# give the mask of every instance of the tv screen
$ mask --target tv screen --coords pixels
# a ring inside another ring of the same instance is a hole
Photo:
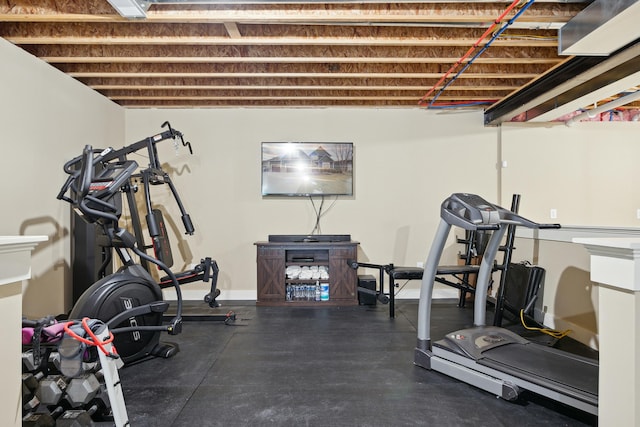
[[[353,195],[353,143],[341,142],[262,142],[262,195],[298,196]]]

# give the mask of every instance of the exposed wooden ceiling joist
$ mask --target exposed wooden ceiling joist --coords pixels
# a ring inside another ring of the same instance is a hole
[[[209,4],[192,4],[188,2],[156,3],[151,5],[144,20],[127,20],[116,13],[106,0],[12,0],[0,4],[0,36],[19,46],[123,106],[133,108],[194,108],[234,106],[282,107],[357,106],[417,108],[419,99],[453,66],[468,64],[469,59],[459,60],[512,1],[418,1],[345,3],[335,2],[236,2]],[[442,103],[492,104],[569,59],[557,54],[557,29],[584,9],[589,1],[544,0],[536,2],[478,58],[437,100]]]
[[[259,24],[296,23],[322,23],[332,25],[355,23],[396,23],[404,25],[419,23],[485,25],[494,21],[505,8],[509,1],[482,2],[478,1],[454,2],[423,2],[337,3],[299,3],[239,4],[229,0],[228,4],[204,4],[196,5],[185,2],[171,4],[153,5],[147,13],[146,23],[220,23],[229,22]],[[79,2],[33,1],[16,1],[0,6],[0,20],[4,22],[109,22],[129,22],[116,13],[106,1],[94,0]],[[551,23],[566,22],[584,8],[584,2],[536,2],[519,21],[547,24]]]

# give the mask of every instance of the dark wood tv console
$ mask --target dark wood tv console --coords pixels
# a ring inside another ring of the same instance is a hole
[[[331,242],[313,241],[279,242],[256,242],[257,250],[257,305],[270,306],[341,306],[358,304],[357,291],[357,271],[353,269],[347,264],[347,260],[356,260],[358,242],[350,241],[335,241]],[[312,296],[293,298],[287,298],[287,289],[293,287],[302,289],[324,283],[329,285],[329,301],[318,301]],[[287,278],[286,271],[289,266],[325,268],[328,272],[328,279],[313,279]]]

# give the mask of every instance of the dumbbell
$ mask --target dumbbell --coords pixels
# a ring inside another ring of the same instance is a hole
[[[28,395],[25,399],[23,396],[23,413],[32,411],[36,409],[40,406],[40,402],[37,396],[33,395]]]
[[[45,376],[40,372],[35,374],[31,373],[26,373],[22,374],[22,392],[23,410],[28,412],[36,409],[40,404],[40,402],[35,393],[38,387],[40,379],[41,379]]]
[[[93,400],[89,404],[89,406],[98,405],[98,410],[93,414],[93,418],[99,421],[113,421],[113,415],[111,409],[111,404],[110,399],[108,393],[106,384],[100,383],[100,388],[97,394]]]
[[[41,370],[46,370],[52,366],[58,371],[60,371],[60,360],[59,353],[55,352],[46,351],[42,353],[40,363],[36,364],[34,353],[32,349],[22,352],[22,360],[23,366],[27,372],[31,372]],[[49,362],[49,367],[45,366],[45,358]]]
[[[56,418],[60,416],[64,411],[63,407],[59,407],[50,413],[42,412],[37,412],[31,413],[24,417],[22,421],[22,427],[52,427],[56,426]]]
[[[24,427],[54,427],[56,422],[54,418],[48,413],[31,413],[24,417],[21,425]]]
[[[49,357],[49,363],[54,367],[56,371],[62,374],[61,365],[61,360],[60,353],[56,351],[52,351]],[[96,371],[96,369],[99,369],[99,363],[96,359],[96,361],[82,362],[82,369],[83,373],[87,373]]]
[[[41,380],[36,391],[36,395],[42,404],[49,406],[58,404],[62,398],[68,385],[66,379],[60,375],[50,375]]]
[[[30,372],[22,374],[23,396],[24,398],[24,389],[26,388],[29,392],[33,392],[38,388],[39,382],[44,376],[43,372],[33,373]]]
[[[49,364],[59,373],[61,373],[60,368],[60,355],[56,350],[49,355]]]
[[[39,364],[36,364],[34,353],[32,349],[22,352],[22,359],[23,367],[29,372],[35,371],[39,369],[42,364],[42,359]]]
[[[69,382],[66,388],[66,394],[65,398],[72,408],[77,408],[87,404],[93,400],[100,390],[100,383],[95,374],[87,374],[80,377],[72,378]]]
[[[76,409],[72,410],[68,410],[63,413],[56,421],[55,427],[85,427],[94,426],[95,424],[91,416],[99,409],[97,405],[92,405],[89,409],[85,410]]]

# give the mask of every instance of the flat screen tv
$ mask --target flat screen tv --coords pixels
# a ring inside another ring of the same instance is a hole
[[[262,142],[262,196],[353,196],[353,143],[343,142]]]

